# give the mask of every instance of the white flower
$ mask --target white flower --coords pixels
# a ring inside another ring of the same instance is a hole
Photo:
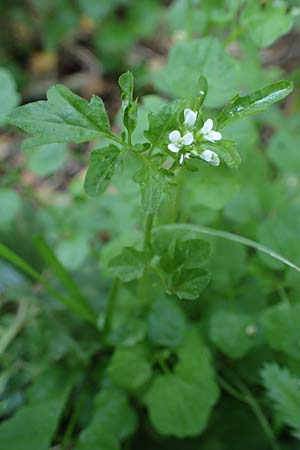
[[[184,153],[186,154],[181,154],[179,161],[179,164],[182,165],[185,158],[186,159],[190,159],[191,153]]]
[[[199,155],[200,158],[206,162],[214,166],[219,166],[220,164],[220,160],[218,154],[213,151],[206,149]]]
[[[200,131],[202,134],[204,139],[211,142],[214,142],[222,139],[222,137],[221,133],[214,130],[213,129],[213,120],[211,119],[207,119],[204,124]]]
[[[193,135],[190,131],[183,136],[181,136],[181,134],[179,130],[173,130],[169,135],[169,139],[171,143],[168,146],[168,148],[171,152],[178,153],[182,146],[185,145],[190,145],[193,143],[194,139]]]
[[[191,128],[194,126],[197,119],[197,117],[198,113],[188,108],[184,110],[184,124],[187,128]]]

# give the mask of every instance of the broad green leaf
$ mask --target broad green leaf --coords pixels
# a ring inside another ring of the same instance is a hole
[[[0,188],[0,227],[5,226],[14,221],[21,210],[22,206],[22,201],[20,196],[17,192],[12,189],[8,188]]]
[[[109,145],[109,146],[95,150],[93,150],[90,156],[90,161],[87,173],[85,179],[84,188],[86,193],[91,196],[95,196],[101,194],[106,190],[113,175],[115,166],[117,164],[118,158],[120,155],[120,151],[117,147],[113,145]]]
[[[218,397],[218,388],[214,379],[214,371],[211,365],[209,352],[198,337],[195,332],[190,332],[178,354],[179,361],[175,367],[174,372],[158,375],[153,381],[145,396],[145,402],[148,409],[151,422],[157,431],[163,435],[171,435],[179,438],[190,437],[201,433],[207,424],[211,410]]]
[[[293,24],[293,17],[291,11],[289,11],[286,4],[282,3],[282,5],[277,5],[273,2],[264,2],[264,3],[248,0],[248,4],[244,9],[240,17],[240,24],[245,27],[249,35],[256,44],[260,47],[267,47],[274,43],[279,37],[289,32]]]
[[[299,325],[300,321],[300,305],[290,305],[286,303],[282,303],[269,308],[263,312],[263,325],[265,334],[268,342],[271,348],[281,351],[294,358],[300,359],[300,329]]]
[[[293,89],[293,83],[289,81],[283,80],[281,81],[275,82],[267,86],[248,95],[244,96],[237,95],[231,99],[218,116],[218,128],[220,129],[227,125],[231,122],[249,115],[261,112],[265,110],[273,104],[281,100],[291,93]]]
[[[142,207],[146,212],[151,213],[155,213],[158,209],[160,205],[162,198],[163,194],[168,191],[168,186],[171,190],[173,186],[169,183],[170,179],[169,174],[155,166],[150,164],[144,163],[142,167],[135,174],[133,180],[140,185]]]
[[[236,88],[237,64],[225,51],[221,43],[216,38],[210,37],[192,40],[178,43],[172,47],[168,57],[168,61],[166,67],[159,73],[155,76],[154,81],[158,89],[174,97],[195,99],[199,96],[198,86],[200,74],[204,76],[209,80],[209,89],[206,102],[209,107],[217,107],[223,104],[233,95]],[[222,79],[220,83],[220,72],[222,75]]]
[[[52,369],[43,374],[30,389],[28,403],[20,408],[12,418],[8,419],[0,424],[0,448],[7,450],[31,450],[35,449],[44,450],[49,450],[55,432],[59,423],[61,415],[74,381],[74,377],[69,374],[67,376],[61,370]]]
[[[103,388],[96,397],[94,403],[94,412],[91,423],[80,433],[79,440],[76,450],[118,450],[120,441],[128,437],[135,431],[137,424],[137,417],[134,411],[129,404],[126,396],[121,390],[110,388]]]
[[[47,176],[52,174],[62,167],[65,164],[67,156],[67,146],[63,143],[51,143],[53,144],[48,144],[37,147],[28,148],[26,151],[27,161],[27,165],[30,170],[36,174],[40,176]]]
[[[152,306],[147,317],[148,333],[148,337],[150,341],[157,345],[174,348],[181,344],[185,335],[187,326],[185,316],[174,300],[159,298]]]
[[[268,364],[263,368],[262,373],[263,384],[269,397],[273,403],[276,417],[280,418],[282,422],[289,426],[293,431],[294,435],[299,437],[300,409],[300,400],[299,377],[292,375],[286,367],[280,367],[275,363]]]
[[[2,125],[6,122],[7,116],[18,104],[20,100],[19,94],[18,94],[16,89],[16,85],[9,71],[3,68],[0,68],[0,106],[1,104],[0,113],[0,125]]]
[[[178,273],[174,274],[169,285],[169,290],[176,295],[181,299],[194,300],[198,298],[203,290],[207,287],[211,277],[209,272],[205,269],[183,269]]]
[[[139,345],[139,346],[127,348],[120,348],[116,349],[110,361],[108,368],[108,373],[113,383],[117,386],[124,389],[133,390],[140,388],[149,380],[152,372],[151,366],[147,356],[147,349]]]
[[[17,108],[9,115],[8,119],[9,123],[18,127],[27,133],[32,135],[44,144],[48,143],[71,142],[80,143],[94,139],[109,133],[110,126],[103,102],[99,97],[93,96],[90,102],[82,98],[75,94],[63,85],[56,85],[49,89],[47,93],[47,101],[40,101],[21,106]]]
[[[156,113],[149,113],[148,117],[149,123],[149,129],[144,132],[145,137],[152,144],[154,148],[166,149],[169,142],[169,138],[168,136],[170,132],[178,128],[178,117],[183,107],[183,102],[179,100],[175,100],[166,104]]]
[[[120,446],[117,438],[109,432],[102,427],[95,426],[91,425],[81,432],[79,445],[74,449],[77,450],[120,450]]]
[[[141,278],[144,272],[145,268],[145,254],[142,252],[140,252],[131,247],[125,247],[120,254],[110,260],[108,266],[110,271],[113,275],[118,277],[124,282],[128,282],[137,279]]]
[[[241,358],[253,347],[257,344],[256,336],[258,331],[256,324],[251,316],[237,311],[217,310],[211,318],[209,331],[210,337],[216,346],[225,354],[232,358]]]

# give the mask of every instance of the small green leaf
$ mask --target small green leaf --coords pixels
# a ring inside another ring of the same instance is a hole
[[[95,196],[101,194],[106,190],[113,175],[115,166],[117,162],[120,155],[120,151],[117,147],[113,145],[109,145],[109,146],[95,150],[93,150],[90,156],[90,161],[87,173],[85,179],[84,188],[86,193],[91,196]]]
[[[17,108],[9,115],[8,119],[9,123],[18,127],[27,133],[32,135],[40,141],[40,145],[48,143],[71,142],[80,143],[97,138],[104,134],[108,134],[110,129],[109,121],[105,109],[103,102],[99,97],[93,96],[90,102],[82,98],[75,94],[63,85],[56,85],[49,89],[47,93],[48,101],[40,101],[21,106]]]
[[[20,100],[19,94],[18,94],[16,89],[16,85],[13,78],[10,73],[10,72],[3,68],[0,68],[0,106],[1,104],[0,113],[0,125],[3,125],[6,121],[7,116],[18,104]]]
[[[225,354],[232,358],[242,358],[250,349],[256,345],[257,341],[256,339],[257,329],[252,317],[246,314],[236,311],[218,310],[212,317],[210,321],[210,337],[217,347]]]
[[[156,113],[149,113],[148,117],[149,123],[149,129],[144,132],[146,139],[156,148],[163,149],[167,149],[167,147],[169,140],[168,136],[170,132],[178,127],[178,117],[183,107],[183,102],[179,100],[176,100],[165,105]]]
[[[128,282],[137,279],[141,278],[144,272],[145,266],[145,254],[142,252],[140,252],[131,247],[125,247],[119,255],[110,260],[108,266],[110,271],[113,275],[118,277],[124,282]]]
[[[147,352],[145,348],[140,345],[135,347],[125,348],[118,348],[114,353],[108,367],[108,374],[115,385],[121,388],[132,390],[142,387],[150,378],[152,371],[150,363],[147,357]]]
[[[153,381],[145,396],[145,400],[149,413],[151,422],[157,431],[163,435],[171,435],[179,438],[195,436],[200,433],[206,426],[212,408],[218,397],[218,388],[214,379],[214,371],[211,365],[209,351],[203,344],[193,329],[187,337],[183,345],[179,350],[178,354],[179,360],[173,373],[169,373],[157,376]]]
[[[119,77],[119,84],[121,88],[122,92],[121,97],[122,95],[122,101],[132,102],[133,101],[133,97],[134,81],[133,74],[129,71],[126,72]]]
[[[291,93],[293,89],[293,83],[289,81],[283,80],[271,84],[246,96],[237,95],[231,99],[218,116],[218,128],[220,129],[227,125],[233,121],[265,110],[271,105],[281,100]]]
[[[286,303],[282,303],[265,310],[263,316],[263,325],[267,340],[271,348],[281,351],[294,358],[300,359],[300,329],[299,325],[300,321],[300,305],[290,305]]]
[[[174,300],[159,298],[152,306],[147,317],[148,333],[149,340],[155,344],[167,347],[176,347],[182,343],[187,328],[185,317],[181,308],[180,309]]]
[[[128,132],[128,137],[131,142],[131,136],[137,125],[137,101],[133,101],[134,79],[132,73],[128,71],[120,76],[119,80],[119,84],[121,88],[122,94],[121,92],[122,103],[123,121],[124,125]]]
[[[291,374],[288,369],[279,367],[275,362],[271,364],[267,364],[262,371],[263,384],[267,392],[269,398],[272,400],[276,414],[284,423],[292,428],[294,435],[299,437],[300,409],[300,397],[299,378]]]
[[[199,298],[201,292],[205,289],[209,282],[211,277],[208,271],[204,269],[183,269],[179,273],[175,273],[171,280],[169,288],[171,292],[177,295],[181,299],[194,300]]]

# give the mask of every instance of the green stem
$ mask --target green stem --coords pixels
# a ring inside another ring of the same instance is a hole
[[[84,397],[82,396],[78,401],[73,411],[69,421],[67,425],[67,428],[64,434],[63,439],[61,446],[61,450],[67,450],[70,448],[70,444],[71,438],[78,420],[81,409],[81,407],[83,403]]]
[[[113,282],[106,307],[104,323],[103,328],[104,333],[106,333],[111,330],[112,321],[115,310],[116,303],[119,287],[120,281],[117,277]]]
[[[147,250],[151,245],[151,235],[153,223],[154,215],[153,213],[147,213],[146,218],[145,224],[144,239],[144,250]]]

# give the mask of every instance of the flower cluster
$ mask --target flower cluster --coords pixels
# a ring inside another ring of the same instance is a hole
[[[169,135],[170,142],[167,149],[174,153],[180,153],[179,163],[182,164],[185,159],[190,159],[191,156],[195,156],[212,165],[217,166],[221,163],[217,153],[208,149],[203,149],[201,153],[195,150],[191,146],[195,141],[195,136],[198,141],[207,141],[213,143],[222,139],[221,133],[213,129],[213,119],[207,119],[200,130],[194,136],[194,130],[197,119],[198,113],[188,108],[184,110],[184,131],[183,136],[179,130],[173,130]],[[186,148],[190,146],[190,150]]]

